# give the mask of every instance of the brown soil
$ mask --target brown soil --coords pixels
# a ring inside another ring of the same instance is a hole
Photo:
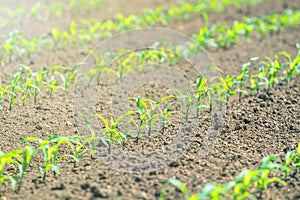
[[[228,105],[224,124],[220,136],[207,156],[203,157],[199,154],[203,140],[203,134],[195,134],[194,140],[184,153],[175,160],[159,170],[141,173],[131,173],[118,170],[106,165],[99,160],[91,160],[87,155],[75,168],[71,162],[64,161],[60,164],[61,174],[54,176],[50,173],[45,184],[41,182],[41,177],[36,167],[40,158],[35,159],[26,176],[23,188],[19,194],[14,192],[7,183],[0,191],[0,200],[11,199],[158,199],[164,183],[171,177],[175,177],[186,183],[191,194],[199,191],[203,185],[209,182],[224,183],[232,179],[244,168],[254,168],[258,167],[262,158],[267,155],[276,154],[283,156],[288,151],[295,148],[300,139],[300,91],[299,78],[288,85],[281,83],[269,91],[262,91],[258,94],[245,96],[241,102],[233,101]],[[73,116],[72,90],[65,94],[61,92],[55,93],[52,99],[45,95],[35,106],[30,100],[26,106],[15,106],[11,112],[5,108],[0,108],[0,147],[4,152],[23,147],[19,142],[25,137],[34,136],[45,138],[52,135],[73,135],[78,133]],[[252,57],[260,56],[262,61],[265,56],[271,56],[280,51],[286,51],[295,56],[296,51],[295,44],[300,37],[300,27],[267,36],[261,42],[256,36],[252,36],[251,42],[243,41],[231,48],[221,50],[209,49],[208,53],[215,63],[228,75],[239,73],[242,64]],[[29,59],[23,58],[2,66],[1,81],[5,84],[17,68],[16,65],[22,63],[27,64],[32,63],[38,70],[54,65],[72,66],[86,57],[80,53],[83,48],[94,48],[101,40],[96,40],[88,44],[54,49],[43,47]],[[227,13],[209,15],[210,23],[231,24],[234,19],[240,20],[243,15],[254,16],[259,16],[281,11],[286,8],[300,8],[296,0],[285,2],[280,0],[267,2],[249,8],[245,7],[238,10],[229,7]],[[141,13],[141,8],[152,7],[176,1],[148,1],[127,0],[108,3],[111,7],[102,7],[101,12],[93,13],[83,13],[84,18],[112,19],[115,12],[120,11],[125,14]],[[131,140],[125,143],[123,150],[127,151],[148,152],[159,148],[173,136],[178,127],[175,118],[162,136],[158,133],[149,138],[142,138],[138,144]],[[271,185],[269,189],[262,194],[261,199],[300,199],[300,176],[298,174],[288,177],[286,186]],[[190,35],[197,32],[203,22],[201,16],[195,16],[190,20],[172,22],[168,27]],[[66,18],[59,23],[54,19],[49,19],[49,23],[45,22],[39,25],[38,30],[27,30],[26,35],[33,38],[36,34],[48,32],[52,27],[66,27],[70,20],[80,18],[69,14],[71,18]],[[205,132],[211,125],[209,113],[205,112],[199,123],[200,127],[192,127],[200,133]],[[161,95],[160,89],[154,86],[137,92],[143,94]],[[183,199],[182,195],[177,190],[171,189],[168,194],[169,199]],[[96,110],[103,111],[109,109],[108,105],[99,100]],[[107,88],[98,92],[102,95],[109,95],[111,91]],[[258,67],[254,66],[253,71]],[[36,22],[32,25],[36,27]]]

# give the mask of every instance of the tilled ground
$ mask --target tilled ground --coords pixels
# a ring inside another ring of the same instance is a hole
[[[280,83],[269,91],[262,91],[257,94],[244,97],[241,102],[233,101],[229,104],[226,113],[225,122],[220,135],[207,156],[203,157],[199,155],[205,132],[211,125],[209,115],[206,111],[195,129],[199,132],[194,135],[194,140],[186,151],[166,167],[156,171],[141,173],[129,173],[118,170],[106,165],[99,160],[92,160],[87,156],[75,167],[67,161],[60,163],[61,174],[54,176],[50,174],[47,178],[46,183],[41,183],[41,178],[36,167],[40,158],[35,160],[25,178],[24,185],[19,195],[12,191],[8,185],[1,188],[0,198],[5,199],[157,199],[164,184],[170,177],[176,177],[186,184],[191,192],[198,192],[204,184],[209,182],[224,183],[232,179],[244,168],[254,168],[259,166],[262,157],[273,154],[278,154],[282,156],[288,151],[295,148],[300,139],[300,117],[299,113],[300,101],[300,82],[299,78],[289,84]],[[46,97],[39,99],[38,105],[33,105],[31,101],[24,107],[16,105],[11,112],[1,107],[0,118],[0,128],[1,150],[8,151],[24,146],[18,142],[27,136],[36,136],[45,138],[51,135],[74,135],[76,131],[76,125],[73,119],[73,109],[72,94],[71,89],[68,94],[56,93],[52,99]],[[286,51],[294,55],[296,51],[295,44],[300,32],[298,27],[273,35],[269,35],[261,41],[253,35],[251,42],[243,41],[229,49],[221,50],[209,49],[208,53],[216,64],[224,71],[226,75],[239,73],[242,64],[252,57],[260,56],[262,61],[265,56],[271,56],[280,51]],[[73,47],[65,47],[53,50],[47,48],[41,49],[40,53],[33,55],[31,59],[18,60],[13,63],[2,66],[3,72],[1,78],[10,76],[16,68],[11,66],[21,63],[33,63],[39,70],[55,64],[71,66],[85,58],[80,53],[82,46],[78,45]],[[227,13],[210,15],[210,23],[231,24],[234,19],[240,20],[243,15],[254,16],[259,16],[272,13],[272,11],[280,12],[286,8],[299,8],[298,2],[268,1],[264,4],[248,8],[237,9],[230,8]],[[288,178],[287,186],[278,186],[272,185],[269,190],[262,194],[261,199],[300,199],[300,176],[298,174]],[[125,144],[124,150],[142,151],[160,147],[179,125],[175,123],[168,127],[165,135],[157,135],[151,138],[141,140],[138,145],[130,141]],[[172,22],[168,27],[173,28],[189,35],[198,31],[203,22],[201,17],[195,16],[189,21],[180,21]],[[170,1],[157,1],[153,4],[140,2],[138,7],[129,6],[136,1],[129,2],[122,6],[122,13],[129,14],[142,7],[156,6]],[[179,199],[183,196],[176,190],[170,189],[168,195],[170,199]],[[93,47],[101,41],[92,41],[87,47]],[[148,88],[149,93],[157,93],[156,88]],[[106,105],[99,104],[99,110],[106,109]],[[45,30],[50,28],[48,24],[43,24]],[[26,34],[34,36],[34,31],[30,31]],[[106,95],[110,91],[99,91]],[[106,10],[107,15],[112,12]],[[68,151],[67,147],[61,151]],[[254,64],[253,71],[257,68]],[[105,10],[101,15],[105,15]]]

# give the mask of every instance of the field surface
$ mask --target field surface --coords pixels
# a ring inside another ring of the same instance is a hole
[[[205,131],[210,127],[212,123],[208,109],[204,109],[197,122],[190,128],[196,132],[186,150],[164,167],[153,171],[137,172],[127,172],[105,164],[96,156],[89,155],[89,147],[86,147],[87,152],[79,162],[74,164],[71,158],[65,158],[58,163],[59,174],[54,173],[55,169],[50,169],[45,181],[37,168],[44,165],[42,152],[36,154],[30,163],[19,191],[6,180],[0,188],[0,200],[21,199],[159,199],[165,184],[171,178],[175,178],[185,184],[190,194],[197,194],[206,183],[224,184],[236,178],[243,169],[257,169],[264,157],[277,154],[277,162],[284,163],[286,154],[297,148],[300,141],[300,78],[297,74],[288,83],[279,79],[269,90],[263,85],[259,91],[251,93],[248,89],[239,102],[238,94],[232,96],[226,106],[220,134],[205,157],[199,156]],[[26,39],[37,38],[42,35],[44,44],[37,44],[36,49],[29,55],[15,50],[10,59],[10,54],[1,52],[4,56],[0,66],[0,86],[10,85],[13,75],[23,66],[29,66],[34,71],[46,70],[53,66],[63,66],[67,69],[60,69],[61,75],[68,76],[70,68],[83,61],[89,53],[85,49],[92,49],[109,37],[95,37],[87,41],[68,41],[66,45],[60,41],[56,45],[53,36],[53,28],[61,30],[69,30],[71,21],[77,23],[77,29],[86,29],[86,25],[79,22],[83,19],[103,21],[108,20],[118,21],[118,14],[142,16],[146,9],[154,9],[163,5],[180,5],[180,1],[170,0],[161,0],[145,1],[133,0],[119,1],[115,0],[103,1],[98,7],[86,8],[82,5],[77,8],[63,10],[60,17],[51,13],[47,14],[47,7],[37,11],[42,17],[29,17],[25,14],[13,18],[6,24],[2,23],[0,32],[2,45],[13,30],[20,30]],[[50,98],[46,90],[42,90],[35,103],[31,94],[25,105],[22,105],[22,94],[17,95],[18,102],[9,109],[10,95],[3,99],[3,104],[0,108],[0,150],[7,152],[24,148],[26,144],[19,142],[28,137],[38,137],[44,139],[56,135],[63,136],[88,135],[81,132],[74,117],[74,81],[72,80],[69,88],[55,90]],[[275,31],[268,31],[262,38],[256,30],[247,38],[241,35],[237,44],[224,45],[220,48],[209,44],[204,47],[210,58],[221,71],[221,77],[240,75],[243,64],[248,62],[250,58],[260,57],[250,65],[249,73],[253,74],[259,72],[262,61],[269,62],[268,57],[274,60],[278,52],[287,52],[294,59],[299,53],[295,43],[300,42],[300,28],[299,21],[296,25]],[[233,5],[227,6],[223,12],[207,11],[208,19],[208,28],[218,25],[228,25],[230,28],[235,21],[241,22],[244,17],[257,18],[274,14],[281,14],[290,9],[300,12],[300,5],[298,1],[266,0],[250,5],[243,5],[238,8]],[[112,148],[119,148],[127,152],[148,152],[161,148],[174,137],[174,131],[180,128],[179,116],[174,114],[163,132],[159,132],[149,137],[141,137],[138,142],[133,138],[125,140],[122,148],[113,143]],[[249,191],[258,199],[300,199],[300,166],[283,179],[285,183],[271,182],[266,190],[260,191],[253,186]],[[185,18],[180,17],[170,20],[168,24],[156,23],[151,27],[166,27],[180,32],[190,37],[199,32],[206,22],[202,13],[194,13]],[[110,82],[115,81],[115,76],[97,88],[95,112],[105,115],[109,113],[111,92]],[[149,84],[135,91],[134,97],[160,98],[170,94],[164,88],[155,84]],[[174,186],[169,186],[165,199],[186,199],[181,191]],[[14,9],[23,4],[25,10],[30,10],[37,2],[20,0],[17,5],[11,5],[11,1],[5,0],[2,5]],[[173,66],[184,72],[184,75],[191,78],[195,75],[183,59]],[[4,175],[18,174],[17,167],[13,163],[5,165]],[[59,155],[70,152],[70,148],[66,143],[59,147]],[[40,5],[53,5],[55,1],[43,0]],[[280,171],[271,172],[270,177],[281,177]],[[1,20],[9,18],[7,13],[1,11]],[[286,63],[286,58],[280,54],[279,63]],[[63,85],[60,77],[57,73],[58,85]],[[36,149],[38,142],[29,142]],[[123,31],[118,29],[111,32],[114,34]],[[192,5],[200,1],[189,0]],[[142,42],[148,38],[140,37]],[[174,79],[164,81],[173,83]],[[246,85],[250,87],[250,80]],[[68,38],[72,40],[72,34]]]

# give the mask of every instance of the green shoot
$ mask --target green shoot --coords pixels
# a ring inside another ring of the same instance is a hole
[[[42,178],[44,183],[47,175],[50,170],[52,170],[55,174],[59,174],[59,169],[58,164],[60,160],[69,155],[65,154],[58,157],[58,150],[61,145],[65,143],[69,144],[69,146],[73,146],[72,145],[69,138],[68,137],[58,136],[51,136],[45,140],[35,137],[30,137],[23,139],[23,142],[37,141],[39,144],[38,150],[42,150],[43,154],[44,161],[44,165],[43,167],[39,166],[38,167],[39,172],[41,173],[43,178]],[[52,147],[51,144],[54,143]]]
[[[250,68],[251,63],[258,59],[258,57],[253,57],[255,58],[250,58],[248,62],[244,64],[243,65],[242,69],[239,75],[236,77],[235,82],[239,84],[238,93],[239,91],[239,100],[240,102],[243,93],[246,93],[244,89],[245,84],[246,84],[250,77],[249,70],[249,66]]]
[[[267,188],[270,183],[277,182],[284,185],[285,183],[284,181],[277,177],[275,177],[269,178],[270,173],[276,169],[284,169],[284,167],[283,165],[272,162],[273,160],[274,162],[277,158],[277,156],[268,156],[263,158],[261,165],[258,170],[259,174],[258,179],[256,182],[254,182],[255,187],[259,189],[260,192],[267,189]]]
[[[270,90],[270,89],[276,81],[277,83],[278,81],[277,73],[283,68],[284,64],[280,64],[279,62],[279,58],[278,53],[275,57],[274,62],[271,58],[267,58],[269,62],[261,62],[261,64],[265,65],[269,74],[267,78],[268,78],[267,85],[267,89]]]
[[[167,189],[168,189],[170,185],[172,185],[179,189],[183,195],[185,200],[188,200],[189,198],[188,192],[187,188],[182,182],[175,178],[172,178],[168,180],[169,181],[165,183],[162,190],[161,189],[160,198],[158,199],[163,200],[164,200],[166,195]]]
[[[18,186],[18,191],[20,191],[23,182],[24,176],[31,161],[34,155],[36,154],[37,150],[38,149],[34,149],[30,146],[26,146],[24,149],[23,156],[20,163],[18,163],[19,174],[16,176],[11,176],[9,177],[11,181],[13,186]]]
[[[20,158],[21,158],[20,154],[21,154],[23,150],[16,150],[6,153],[4,153],[0,148],[0,187],[2,186],[5,180],[9,179],[10,176],[4,174],[5,168],[5,166],[10,164],[14,164],[18,166],[18,161],[15,159]]]
[[[233,87],[236,83],[237,85],[237,81],[235,80],[235,76],[229,76],[225,78],[224,78],[220,76],[216,77],[221,81],[222,91],[222,93],[226,93],[221,95],[224,96],[225,96],[226,100],[226,104],[228,104],[230,97],[238,93],[238,90],[234,90]]]
[[[286,155],[284,168],[285,172],[284,178],[286,179],[290,172],[296,169],[299,174],[300,170],[300,142],[298,145],[298,148],[294,150],[287,153]]]
[[[256,199],[254,195],[249,192],[249,191],[253,184],[253,182],[257,180],[259,175],[259,172],[255,170],[251,170],[245,169],[238,175],[234,181],[228,183],[227,186],[229,188],[233,187],[232,188],[232,193],[233,199],[246,199],[244,198]]]
[[[130,100],[135,100],[135,103],[137,110],[134,112],[138,114],[139,122],[137,123],[135,122],[138,128],[138,130],[136,138],[136,142],[138,142],[139,137],[142,135],[145,127],[149,122],[148,117],[148,108],[147,101],[140,98],[141,97],[138,97],[134,98],[130,98]]]
[[[174,96],[179,100],[181,100],[183,105],[184,105],[184,109],[183,114],[185,120],[188,121],[188,118],[191,111],[191,107],[195,99],[197,94],[193,93],[190,92],[190,88],[188,86],[186,89],[186,93],[185,95],[179,90],[175,88],[172,90],[176,93],[178,93]]]
[[[48,75],[49,72],[47,71],[37,71],[39,72],[34,72],[31,74],[33,79],[33,83],[31,85],[31,90],[32,88],[31,92],[30,92],[34,99],[34,104],[38,103],[37,102],[37,98],[40,93],[41,95],[41,89],[39,87],[42,83],[44,78]]]
[[[21,79],[24,74],[24,73],[27,69],[26,67],[22,67],[19,71],[14,74],[12,80],[10,87],[9,85],[10,92],[9,92],[11,96],[10,97],[9,110],[11,110],[13,105],[15,105],[17,102],[17,92],[21,90],[21,87],[19,83]]]
[[[161,108],[159,107],[161,104],[169,99],[174,98],[174,96],[172,95],[161,98],[159,101],[157,101],[155,102],[150,99],[146,99],[145,101],[148,101],[150,105],[149,109],[147,110],[148,116],[148,135],[150,138],[151,131],[154,124],[154,123],[158,122],[161,117],[163,118],[163,123],[164,123],[168,120],[169,116],[173,113],[168,111],[171,105],[172,105],[170,102],[169,106],[165,107],[163,111],[163,113],[157,113],[157,110]]]
[[[203,104],[203,100],[204,102],[206,95],[207,97],[208,90],[208,86],[207,88],[206,82],[207,82],[204,76],[201,75],[197,80],[197,83],[195,85],[197,88],[197,118],[199,118],[199,115],[202,108],[208,108],[207,105]]]
[[[226,193],[228,193],[226,189],[223,185],[217,184],[217,185],[209,183],[205,185],[198,195],[193,195],[189,198],[191,199],[195,198],[196,199],[207,199],[207,198],[216,200],[225,198],[224,197],[224,195],[229,195]]]
[[[162,121],[162,132],[164,132],[166,123],[169,123],[169,120],[168,120],[170,116],[174,113],[174,111],[170,111],[171,106],[174,105],[175,102],[170,102],[172,103],[168,103],[164,108],[161,113],[162,118],[161,123]]]
[[[137,57],[135,52],[133,52],[125,50],[119,50],[114,56],[115,60],[117,61],[118,69],[115,70],[106,66],[103,70],[109,73],[111,73],[115,75],[120,79],[126,74],[132,71],[133,68],[138,61],[138,57]]]
[[[9,92],[9,88],[7,85],[4,89],[1,85],[1,82],[0,84],[0,107],[2,107],[3,103],[3,99],[4,95],[8,94],[10,91]]]
[[[267,73],[264,66],[260,66],[259,71],[259,73],[258,74],[254,74],[250,75],[250,84],[251,82],[250,93],[253,94],[255,90],[257,92],[259,91],[261,86],[262,86],[268,82],[268,78],[267,80],[266,75]]]
[[[77,68],[80,64],[81,63],[77,63],[70,71],[67,77],[66,77],[61,73],[59,73],[60,76],[63,82],[63,87],[60,88],[66,93],[70,85],[70,83],[73,79],[76,73],[76,70]]]
[[[121,116],[120,116],[116,119],[115,120],[112,116],[110,119],[110,122],[106,119],[100,114],[96,114],[97,117],[103,122],[104,126],[104,128],[99,133],[105,136],[105,139],[101,140],[105,143],[104,144],[108,146],[108,153],[112,152],[111,151],[111,143],[115,142],[122,146],[124,139],[131,137],[128,133],[126,133],[122,130],[119,129],[119,125],[122,120],[127,117],[134,114],[134,112],[132,111],[128,111],[128,112]],[[127,124],[130,120],[131,122],[131,118],[126,122]],[[104,141],[107,140],[108,142],[108,144]]]
[[[72,140],[75,145],[70,146],[72,154],[68,154],[67,156],[72,158],[74,161],[74,168],[80,159],[81,160],[86,153],[86,149],[84,149],[87,144],[91,145],[92,142],[94,144],[95,140],[96,141],[102,140],[102,138],[98,137],[94,137],[86,138],[78,136],[73,136],[69,139]],[[91,148],[91,156],[93,157],[95,153],[95,147],[94,145],[92,150]],[[84,140],[81,142],[80,138]]]
[[[47,93],[49,94],[50,98],[52,98],[53,92],[59,89],[59,87],[57,83],[58,80],[57,80],[55,76],[51,76],[50,81],[48,82],[44,81],[42,82],[44,86],[44,88],[48,89]]]

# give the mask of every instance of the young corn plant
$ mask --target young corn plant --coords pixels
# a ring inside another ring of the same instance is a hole
[[[135,97],[137,98],[128,98],[133,101],[134,99],[137,110],[134,112],[138,114],[138,122],[134,121],[138,129],[137,131],[136,142],[138,142],[138,140],[144,132],[144,129],[149,122],[148,115],[148,108],[147,101],[144,100],[139,97]],[[154,119],[154,116],[153,117]]]
[[[75,75],[77,71],[76,71],[78,67],[81,63],[77,63],[70,71],[68,75],[65,77],[62,73],[58,72],[56,73],[59,74],[63,82],[63,86],[60,88],[66,93],[69,87],[71,82],[75,76]]]
[[[209,104],[208,105],[202,104],[201,108],[206,107],[210,108],[209,109],[210,114],[211,113],[213,108],[213,105],[218,101],[225,101],[221,98],[223,98],[222,93],[221,95],[222,91],[221,83],[215,82],[217,83],[213,83],[208,86],[207,91],[207,95],[209,102]]]
[[[169,99],[174,98],[173,94],[160,99],[159,101],[153,101],[150,99],[145,99],[145,102],[149,102],[149,109],[147,110],[148,120],[148,135],[150,138],[153,125],[157,122],[159,122],[161,118],[163,118],[163,122],[165,122],[165,120],[168,120],[169,116],[173,113],[168,111],[170,107],[172,104],[168,107],[165,107],[162,113],[159,113],[156,111],[161,110],[160,105]]]
[[[104,71],[106,63],[104,56],[106,56],[105,54],[102,56],[98,56],[96,52],[93,50],[88,49],[83,51],[86,52],[92,56],[94,60],[94,67],[93,67],[88,71],[90,72],[83,72],[84,75],[88,81],[88,86],[91,86],[92,82],[96,79],[96,80],[99,85],[101,77],[101,76]],[[110,54],[109,52],[108,54]]]
[[[179,180],[175,178],[170,178],[164,185],[162,190],[161,191],[159,200],[164,200],[166,197],[167,190],[171,185],[176,187],[182,194],[184,199],[187,200],[197,200],[208,199],[217,200],[222,199],[225,197],[229,198],[231,196],[230,195],[227,188],[222,185],[218,184],[217,185],[209,183],[204,186],[201,191],[197,194],[189,195],[188,189],[187,188],[184,183],[183,183]]]
[[[40,87],[43,82],[44,79],[48,74],[50,72],[46,71],[37,71],[39,72],[34,72],[31,74],[30,75],[33,81],[32,82],[30,86],[31,90],[30,89],[30,94],[33,96],[34,100],[34,104],[38,103],[37,102],[37,98],[40,93],[41,95],[41,91]]]
[[[125,118],[134,114],[134,111],[128,111],[128,112],[120,116],[116,119],[113,117],[110,118],[110,122],[106,119],[100,114],[96,114],[96,117],[100,120],[101,120],[104,125],[104,128],[100,131],[99,135],[104,135],[104,137],[102,141],[108,148],[108,152],[110,155],[111,149],[111,144],[114,143],[118,143],[119,145],[123,145],[124,139],[131,137],[131,135],[122,130],[121,131],[119,126],[121,121]],[[126,121],[126,123],[130,122],[132,119],[132,117],[130,117],[130,119]]]
[[[52,75],[49,80],[43,80],[42,83],[44,88],[47,89],[47,92],[50,97],[51,99],[53,95],[53,91],[54,92],[61,88],[60,87],[58,83],[58,79],[54,76]],[[47,72],[46,70],[45,74],[48,75],[50,74],[54,71],[56,74],[60,74],[61,73],[56,70],[61,69],[65,69],[65,67],[57,65],[52,66]]]
[[[176,94],[175,96],[177,100],[181,101],[184,107],[183,116],[186,121],[188,121],[189,116],[191,112],[192,107],[192,103],[193,104],[197,94],[190,91],[191,90],[188,86],[186,89],[186,94],[182,94],[184,93],[176,88],[173,89],[173,90]]]
[[[3,99],[5,95],[10,93],[9,86],[7,86],[3,88],[0,83],[0,107],[4,106],[3,105]]]
[[[289,61],[288,64],[289,68],[285,71],[283,72],[286,76],[287,77],[282,77],[282,81],[283,80],[288,83],[289,83],[294,75],[296,76],[300,74],[300,46],[298,42],[296,45],[296,46],[298,50],[298,54],[297,54],[296,58],[292,59],[290,55],[286,52],[281,52],[281,54],[285,56],[288,60]]]
[[[55,76],[51,76],[50,80],[48,81],[50,82],[44,81],[42,83],[47,90],[47,94],[48,93],[50,98],[52,98],[53,94],[53,92],[59,89],[60,88],[57,82],[58,81]]]
[[[234,90],[233,87],[234,89],[235,84],[237,84],[237,82],[235,78],[235,76],[227,76],[226,78],[220,77],[222,76],[217,76],[218,80],[221,82],[222,92],[223,93],[225,93],[221,95],[224,96],[225,96],[226,102],[226,104],[228,104],[231,96],[232,96],[238,93],[238,90]]]
[[[170,111],[171,105],[172,107],[175,103],[176,105],[176,102],[172,102],[168,103],[161,111],[161,115],[160,113],[161,116],[162,130],[163,133],[165,129],[167,123],[171,123],[169,121],[169,117],[177,111]]]
[[[28,77],[27,77],[25,81],[22,85],[23,90],[22,91],[22,99],[23,105],[24,107],[26,103],[29,95],[30,95],[30,91],[32,87],[32,85],[34,81],[32,74],[32,72],[31,68],[28,68],[28,72],[30,73]]]
[[[17,102],[18,101],[17,96],[17,92],[21,91],[22,88],[20,84],[21,78],[22,78],[24,74],[27,69],[28,68],[23,66],[20,70],[13,75],[12,81],[10,86],[8,87],[10,95],[9,110],[11,110],[13,105],[15,105]]]
[[[268,62],[261,62],[261,64],[265,65],[267,69],[268,73],[267,78],[268,79],[267,84],[267,89],[270,90],[270,89],[276,81],[277,84],[279,77],[278,78],[277,73],[281,71],[284,66],[284,64],[281,64],[279,61],[279,57],[277,53],[275,56],[275,58],[273,61],[271,58],[267,58],[268,60]]]
[[[159,200],[164,200],[166,196],[167,190],[170,186],[171,185],[172,185],[179,189],[183,196],[185,200],[188,200],[189,198],[188,190],[184,183],[183,183],[179,180],[175,178],[172,178],[168,180],[164,185],[161,191]]]
[[[267,77],[266,79],[267,73],[267,71],[266,71],[264,66],[260,66],[259,71],[259,73],[257,74],[251,74],[250,77],[250,82],[251,84],[250,89],[249,89],[251,94],[252,94],[256,91],[258,93],[261,87],[261,86],[266,85],[266,84],[268,81]]]
[[[21,156],[20,154],[24,151],[22,150],[16,150],[6,153],[4,153],[0,148],[0,188],[6,180],[10,178],[10,176],[5,174],[5,166],[13,164],[13,165],[18,166],[18,164],[19,164],[17,159],[22,157]]]
[[[76,136],[78,135],[70,137],[70,140],[72,140],[72,144],[75,144],[71,146],[70,146],[72,155],[71,153],[66,156],[69,157],[73,159],[74,161],[74,168],[83,157],[87,152],[88,151],[84,148],[88,145],[92,148],[90,154],[91,152],[91,157],[92,159],[95,153],[95,142],[100,140],[101,141],[104,139],[100,137],[90,137],[86,138],[81,136]]]
[[[196,84],[194,86],[198,87],[197,88],[197,97],[196,95],[197,103],[197,118],[199,118],[199,115],[202,109],[205,108],[209,108],[204,102],[206,95],[207,97],[208,90],[208,86],[206,84],[207,82],[204,76],[201,75],[197,80]]]
[[[68,156],[68,154],[64,154],[58,157],[58,152],[59,148],[62,144],[66,143],[70,146],[72,146],[72,140],[70,140],[70,138],[62,136],[52,136],[43,141],[43,139],[36,137],[30,137],[23,139],[23,142],[36,142],[36,140],[39,144],[38,150],[43,152],[43,156],[44,162],[44,166],[40,166],[39,164],[38,169],[41,174],[42,174],[42,178],[43,182],[45,182],[47,174],[51,169],[54,173],[55,174],[59,174],[59,170],[58,163],[64,158]]]
[[[17,189],[19,192],[22,186],[23,180],[26,173],[27,169],[33,158],[35,154],[36,154],[38,150],[36,149],[34,149],[30,146],[26,146],[24,149],[22,158],[19,159],[18,164],[18,175],[14,175],[9,177],[13,186],[17,186],[19,188]]]
[[[96,136],[96,135],[95,131],[91,128],[91,124],[88,118],[85,116],[81,114],[81,117],[84,122],[89,129],[90,133],[92,138],[95,138]],[[91,140],[88,144],[89,144],[90,152],[91,159],[94,159],[94,156],[96,152],[96,144],[95,140]],[[76,147],[75,151],[74,148],[72,151],[74,156],[75,153],[76,154],[78,155],[79,154],[78,152],[84,147],[79,145],[79,147]],[[105,145],[106,143],[105,144],[105,139],[106,138],[102,139],[102,141]],[[77,155],[76,157],[78,157]]]
[[[253,186],[253,182],[257,180],[258,180],[259,173],[257,170],[253,170],[245,169],[237,176],[235,180],[228,182],[225,187],[226,187],[232,191],[231,194],[234,200],[235,199],[239,200],[240,199],[244,199],[248,198],[251,199],[256,200],[256,198],[250,191],[251,187]]]
[[[273,177],[271,178],[269,177],[271,172],[275,170],[283,169],[286,168],[282,165],[277,163],[272,162],[278,159],[277,156],[266,156],[268,157],[264,157],[260,166],[257,171],[258,171],[259,175],[258,174],[258,179],[254,182],[254,186],[258,189],[260,193],[265,190],[267,189],[269,184],[272,183],[276,182],[281,184],[284,185],[285,183],[283,180],[277,177]]]
[[[247,93],[246,92],[244,89],[244,87],[249,79],[250,75],[249,72],[249,68],[252,62],[253,62],[259,58],[257,57],[253,57],[255,58],[250,58],[248,62],[244,64],[243,63],[242,69],[240,73],[236,78],[234,81],[239,84],[238,88],[239,96],[239,101],[241,100],[242,96],[243,93]]]
[[[298,148],[294,150],[287,153],[286,155],[284,169],[285,173],[284,175],[284,179],[286,179],[289,174],[293,171],[296,171],[296,173],[300,173],[300,142],[298,145]]]
[[[228,198],[228,200],[230,196],[228,193],[228,189],[222,185],[218,184],[213,184],[209,183],[205,185],[199,193],[200,194],[195,194],[190,197],[190,199],[211,199],[213,200],[226,199]],[[227,198],[225,198],[226,196]]]
[[[118,69],[115,69],[117,70],[107,67],[106,66],[103,70],[109,73],[111,73],[115,75],[120,79],[126,74],[132,71],[134,67],[138,61],[138,57],[137,57],[135,52],[128,52],[128,50],[119,50],[116,54],[115,52],[114,59],[117,61]]]

